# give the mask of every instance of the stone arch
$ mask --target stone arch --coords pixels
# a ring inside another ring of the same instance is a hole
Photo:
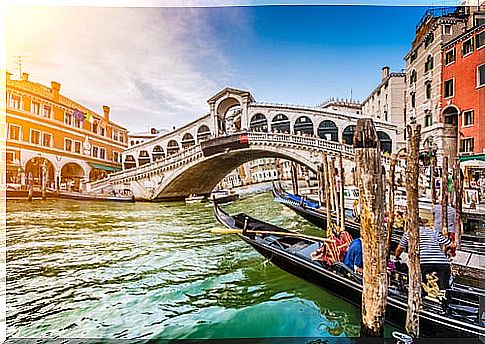
[[[150,156],[147,150],[141,150],[139,151],[138,160],[139,166],[142,166],[146,164],[149,164],[151,160],[150,161]]]
[[[136,161],[133,155],[127,155],[125,156],[124,165],[124,169],[128,169],[136,167]]]
[[[380,141],[381,151],[384,152],[391,153],[392,151],[392,140],[390,136],[386,132],[382,131],[377,131],[377,135]]]
[[[250,128],[252,131],[263,132],[268,132],[268,121],[265,115],[261,113],[257,113],[251,117],[250,124]]]
[[[61,169],[60,177],[60,181],[61,185],[65,184],[67,188],[68,188],[74,191],[79,191],[80,187],[80,182],[86,178],[87,174],[83,167],[77,163],[73,162],[68,162],[63,165]]]
[[[233,97],[227,97],[218,104],[216,110],[217,115],[218,119],[218,130],[223,133],[231,133],[236,132],[241,130],[241,120],[242,106],[241,102],[237,99]]]
[[[155,161],[160,160],[165,158],[165,153],[163,149],[160,145],[157,145],[153,148],[152,153],[152,160]]]
[[[271,126],[271,131],[275,132],[290,133],[290,121],[288,117],[286,115],[282,114],[278,114],[272,119]]]
[[[299,116],[295,122],[293,130],[294,134],[313,135],[314,133],[313,123],[311,119],[309,117],[305,116]]]
[[[186,133],[183,137],[181,142],[182,144],[182,148],[185,149],[186,149],[194,145],[195,145],[195,140],[192,134],[190,133]]]
[[[177,141],[172,139],[172,140],[169,141],[167,145],[167,156],[169,156],[178,153],[180,149],[180,147]]]
[[[346,127],[345,128],[342,133],[342,143],[344,144],[353,145],[353,138],[356,126],[357,125],[350,125]]]
[[[329,120],[325,120],[320,123],[317,131],[318,137],[324,139],[333,141],[338,142],[338,129],[336,125],[333,121]]]
[[[203,125],[199,127],[197,131],[197,142],[199,143],[208,139],[211,137],[211,132],[208,126],[207,125]]]
[[[55,183],[55,169],[54,165],[48,158],[39,156],[34,156],[28,160],[25,166],[25,174],[27,177],[27,179],[32,178],[33,185],[40,186],[42,185],[42,181],[43,169],[45,165],[46,170],[45,174],[46,178],[46,186],[54,187]]]
[[[442,111],[443,120],[444,124],[453,125],[458,125],[458,119],[460,112],[460,110],[454,105],[447,105]]]

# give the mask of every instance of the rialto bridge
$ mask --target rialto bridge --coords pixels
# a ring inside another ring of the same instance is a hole
[[[361,115],[354,113],[325,108],[263,103],[257,103],[249,92],[226,88],[208,100],[210,112],[196,120],[180,128],[129,148],[122,153],[123,171],[111,174],[105,179],[91,184],[91,191],[99,191],[113,188],[117,190],[130,189],[134,194],[136,199],[152,200],[159,199],[181,199],[192,193],[201,194],[209,194],[214,187],[224,176],[245,162],[264,157],[274,157],[295,161],[315,171],[321,160],[321,153],[326,152],[331,155],[343,154],[345,159],[353,160],[353,152],[352,146],[355,126]],[[374,121],[384,151],[391,151],[395,149],[396,126],[386,121]]]

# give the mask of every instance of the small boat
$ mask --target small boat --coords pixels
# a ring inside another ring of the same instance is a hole
[[[209,198],[209,200],[215,203],[228,203],[236,200],[239,198],[239,194],[237,193],[233,190],[227,190],[223,189],[221,190],[214,190],[211,194]]]
[[[215,205],[214,209],[216,218],[222,224],[231,229],[238,230],[238,236],[281,269],[315,283],[321,287],[357,305],[361,305],[362,293],[362,277],[346,267],[343,263],[337,262],[332,265],[327,265],[311,258],[312,253],[322,246],[323,242],[304,236],[299,237],[287,230],[255,219],[243,213],[231,216]],[[485,335],[484,326],[485,312],[479,308],[479,300],[485,293],[478,289],[457,286],[451,289],[449,295],[449,303],[445,305],[431,299],[427,296],[423,298],[423,304],[420,314],[420,332],[422,336],[455,338],[462,337],[477,337]],[[392,284],[389,288],[388,293],[386,317],[386,322],[403,329],[405,324],[407,305],[406,285],[400,284],[396,285]]]
[[[205,199],[205,197],[204,196],[200,196],[195,194],[193,194],[186,198],[185,199],[185,203],[188,204],[193,204],[202,203]]]
[[[123,202],[135,202],[134,196],[130,193],[131,194],[120,194],[115,192],[107,193],[97,193],[85,192],[63,191],[55,191],[54,194],[56,198],[70,199],[88,201],[100,201]]]

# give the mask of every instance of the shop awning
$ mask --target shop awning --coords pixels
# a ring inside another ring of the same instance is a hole
[[[114,167],[101,164],[93,163],[89,163],[89,164],[92,168],[99,169],[111,172],[116,172],[121,171],[121,168],[119,167]]]
[[[460,156],[460,162],[468,161],[472,160],[476,160],[485,162],[485,154],[479,154],[477,155],[470,155]]]

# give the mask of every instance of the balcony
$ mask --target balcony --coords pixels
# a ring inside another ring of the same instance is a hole
[[[424,73],[423,78],[424,82],[430,82],[432,81],[433,73],[433,69],[431,69]]]
[[[445,16],[462,18],[466,16],[466,10],[465,6],[439,6],[441,7],[436,7],[428,9],[424,14],[416,26],[417,31],[421,25],[429,18],[436,18]]]

